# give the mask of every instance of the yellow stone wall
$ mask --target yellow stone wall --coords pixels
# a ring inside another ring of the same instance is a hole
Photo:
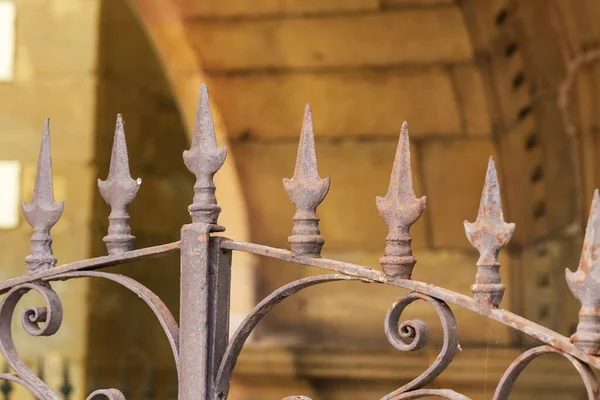
[[[22,164],[22,198],[29,202],[31,198],[37,159],[45,118],[51,117],[51,139],[56,200],[65,202],[64,214],[52,231],[54,252],[59,264],[78,260],[90,256],[93,189],[96,172],[94,165],[94,143],[96,119],[97,55],[99,1],[61,0],[37,1],[15,0],[16,11],[14,80],[0,83],[0,160],[19,160]],[[53,284],[64,303],[64,320],[59,334],[47,339],[29,337],[22,329],[19,321],[15,316],[14,327],[15,339],[23,357],[35,371],[43,362],[46,380],[57,390],[63,380],[63,362],[67,362],[75,390],[72,395],[76,398],[84,398],[84,366],[88,350],[86,333],[88,328],[86,300],[89,288],[88,282],[80,281]],[[3,280],[26,273],[25,257],[29,251],[29,240],[32,230],[22,217],[17,229],[0,231],[0,278]],[[40,299],[32,295],[22,304],[40,304]],[[15,387],[15,395],[29,397],[21,388]]]
[[[325,240],[324,256],[377,268],[388,231],[376,212],[375,197],[386,193],[401,122],[409,123],[416,195],[428,195],[426,212],[412,229],[416,265],[414,277],[467,294],[474,278],[477,256],[464,236],[462,221],[476,216],[488,156],[497,156],[508,219],[518,222],[512,248],[502,256],[503,281],[508,284],[504,306],[566,333],[575,318],[576,301],[564,297],[563,267],[574,267],[582,228],[571,224],[587,213],[587,197],[575,208],[570,182],[580,175],[588,195],[597,181],[594,107],[597,68],[563,67],[562,53],[574,59],[597,37],[593,23],[578,23],[594,10],[590,1],[578,8],[566,0],[553,0],[550,8],[535,0],[515,6],[514,1],[442,0],[103,0],[18,0],[15,80],[0,85],[0,159],[17,159],[23,163],[23,197],[29,200],[44,116],[51,116],[56,199],[65,201],[65,213],[53,231],[55,254],[61,263],[106,253],[101,241],[106,231],[108,209],[95,189],[95,177],[106,178],[116,112],[124,115],[133,178],[143,177],[142,189],[130,209],[137,248],[177,240],[192,194],[193,177],[184,169],[180,152],[188,146],[198,87],[202,81],[209,84],[219,143],[229,147],[228,163],[216,176],[218,202],[224,208],[221,220],[231,238],[286,248],[294,210],[283,191],[281,179],[292,175],[304,103],[312,104],[321,176],[332,176],[331,191],[318,211]],[[298,392],[324,399],[337,399],[352,393],[371,398],[419,373],[437,355],[431,347],[403,364],[384,338],[382,323],[386,310],[400,293],[395,289],[355,283],[335,283],[310,289],[284,302],[262,323],[253,343],[242,355],[231,398],[254,399],[260,389],[280,398]],[[63,354],[67,354],[77,399],[84,391],[128,382],[130,398],[143,398],[148,378],[156,378],[157,397],[168,397],[173,390],[174,370],[167,343],[151,313],[132,295],[110,283],[80,281],[55,285],[66,305],[63,330],[44,343],[47,380],[56,388],[61,383]],[[454,387],[476,398],[487,394],[516,353],[510,346],[518,341],[513,332],[463,310],[456,310],[464,352],[457,356],[458,367],[438,384]],[[233,321],[239,320],[258,299],[290,280],[313,275],[318,271],[273,261],[239,257],[234,260]],[[178,257],[118,269],[154,289],[178,314]],[[2,280],[23,273],[30,229],[23,220],[17,229],[1,232],[0,273]],[[583,163],[579,171],[570,164],[558,101],[567,101],[574,133],[581,132]],[[430,322],[433,337],[441,334],[433,309],[416,303],[409,312]],[[19,334],[19,345],[35,367],[39,341]],[[570,69],[574,84],[560,100],[561,83]],[[560,52],[554,26],[566,27],[564,53]],[[530,382],[536,383],[549,373],[545,363]],[[532,181],[532,173],[543,166],[544,178]],[[567,16],[555,26],[555,9]],[[516,14],[517,27],[501,22]],[[551,22],[533,22],[538,13]],[[578,395],[570,379],[564,387]],[[551,385],[547,397],[562,389]],[[531,393],[524,389],[517,394],[527,399]]]

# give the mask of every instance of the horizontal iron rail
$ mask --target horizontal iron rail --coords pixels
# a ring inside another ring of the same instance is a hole
[[[154,258],[180,251],[181,244],[180,240],[176,242],[129,251],[121,254],[115,254],[78,261],[49,269],[35,274],[26,275],[10,279],[4,282],[0,283],[0,294],[4,294],[14,287],[25,283],[29,283],[44,280],[51,280],[52,277],[70,272],[85,270],[94,270],[131,262],[144,260]]]
[[[550,345],[597,368],[600,368],[600,357],[588,354],[576,348],[568,338],[542,326],[504,309],[481,306],[472,298],[462,294],[427,283],[409,279],[396,278],[388,276],[383,272],[359,265],[330,259],[299,256],[290,251],[257,244],[228,240],[222,240],[221,248],[237,251],[278,259],[299,264],[328,270],[359,278],[375,283],[382,283],[403,288],[430,296],[472,311],[495,320],[505,325],[518,330],[537,340]]]

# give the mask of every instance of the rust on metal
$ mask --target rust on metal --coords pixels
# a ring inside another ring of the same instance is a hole
[[[215,133],[207,87],[203,84],[200,90],[193,136],[190,150],[184,151],[183,156],[187,169],[195,175],[196,179],[193,202],[188,208],[193,222],[209,224],[212,231],[224,231],[223,227],[216,224],[221,210],[217,203],[215,193],[216,189],[213,178],[224,162],[226,157],[226,147],[218,148]]]
[[[140,185],[130,177],[122,120],[118,118],[108,180],[99,182],[101,193],[111,207],[109,231],[105,239],[110,254],[55,267],[51,246],[50,230],[60,217],[64,204],[55,204],[53,194],[48,121],[43,136],[32,202],[23,206],[23,213],[33,229],[30,254],[26,258],[28,274],[0,283],[0,349],[14,373],[0,373],[0,378],[21,385],[39,399],[56,400],[61,398],[22,361],[14,344],[11,321],[22,297],[29,292],[38,293],[45,306],[25,308],[21,320],[24,331],[31,336],[51,336],[61,327],[63,311],[59,296],[50,286],[53,281],[92,277],[109,280],[121,285],[140,297],[154,313],[171,344],[178,376],[178,400],[226,400],[237,359],[246,341],[261,319],[285,299],[308,287],[334,281],[356,281],[389,285],[411,291],[391,306],[385,320],[384,329],[390,344],[401,351],[418,351],[428,343],[428,326],[420,319],[401,321],[403,311],[417,300],[425,301],[436,310],[445,334],[440,352],[426,370],[410,382],[383,396],[384,400],[418,399],[432,396],[455,400],[469,400],[466,396],[452,390],[423,388],[450,366],[459,344],[458,330],[450,304],[471,311],[519,331],[544,344],[525,352],[509,367],[497,386],[494,400],[506,399],[519,375],[533,359],[542,354],[558,353],[571,362],[581,377],[589,399],[600,399],[598,382],[591,368],[600,369],[600,266],[600,196],[595,192],[578,271],[566,271],[569,287],[582,304],[577,332],[570,338],[499,307],[504,289],[499,274],[498,253],[511,237],[515,224],[504,223],[495,164],[490,160],[478,215],[474,223],[464,222],[467,237],[480,254],[472,297],[424,282],[409,279],[416,261],[412,253],[409,229],[424,211],[426,198],[416,199],[413,188],[407,125],[403,124],[387,196],[377,199],[377,208],[389,228],[382,264],[383,271],[345,262],[320,257],[323,240],[319,233],[316,209],[329,190],[329,179],[321,179],[318,173],[310,107],[306,109],[293,179],[284,180],[285,191],[297,208],[291,240],[292,251],[222,238],[210,233],[225,230],[216,223],[221,209],[216,201],[213,177],[225,160],[226,150],[217,146],[206,86],[202,85],[191,149],[183,154],[185,165],[196,177],[193,202],[189,209],[193,223],[182,226],[181,241],[133,251],[127,209]],[[229,339],[231,260],[233,250],[323,269],[334,273],[294,281],[277,289],[258,304]],[[121,275],[93,270],[180,251],[180,326],[158,296],[135,280]],[[87,400],[125,400],[123,392],[115,388],[92,391]],[[304,396],[291,396],[283,400],[311,400]]]
[[[573,294],[582,304],[579,314],[579,321],[576,332],[571,337],[572,342],[581,350],[594,355],[600,355],[600,199],[598,190],[595,190],[591,207],[578,269],[574,273],[566,268],[566,277],[568,285]]]
[[[108,177],[105,181],[98,179],[98,186],[101,194],[104,199],[111,208],[109,219],[108,235],[103,238],[109,254],[121,254],[133,249],[135,237],[131,235],[131,231],[129,221],[128,206],[136,196],[141,184],[141,178],[135,180],[130,177],[129,164],[124,128],[124,123],[121,114],[118,114],[115,131]]]
[[[82,270],[92,270],[110,267],[117,265],[159,257],[180,251],[181,241],[135,250],[122,254],[104,256],[78,261],[60,266],[50,269],[41,271],[35,274],[22,276],[5,281],[0,283],[0,294],[4,294],[13,287],[23,284],[49,278],[64,273]]]
[[[377,197],[376,201],[379,213],[389,228],[389,232],[386,238],[386,244],[384,256],[379,259],[383,270],[387,275],[410,280],[416,259],[412,254],[410,228],[422,214],[426,206],[426,196],[416,199],[414,191],[412,176],[408,129],[407,123],[403,122],[398,145],[394,161],[390,183],[386,197]]]
[[[476,221],[472,224],[465,220],[464,224],[466,235],[471,244],[478,250],[480,255],[477,265],[476,283],[471,287],[475,300],[481,304],[496,307],[500,305],[506,287],[501,282],[501,277],[499,272],[500,266],[498,258],[499,253],[512,237],[515,225],[511,223],[504,223],[499,184],[494,159],[490,157],[479,209]]]
[[[292,234],[288,239],[293,252],[297,255],[315,257],[319,257],[324,241],[318,226],[319,220],[315,211],[328,193],[330,185],[330,178],[321,179],[318,172],[311,107],[307,104],[305,109],[293,178],[283,178],[284,189],[288,197],[296,207],[296,212],[293,219],[294,223]]]
[[[51,228],[57,223],[61,216],[64,208],[64,202],[55,203],[54,198],[50,144],[49,119],[46,119],[39,155],[35,182],[31,204],[22,203],[23,214],[28,223],[32,226],[33,230],[31,241],[30,253],[25,259],[30,274],[49,269],[55,266],[57,261],[52,252],[52,241],[50,233]]]
[[[459,345],[457,323],[452,311],[444,302],[420,293],[412,292],[396,301],[388,311],[385,323],[385,332],[389,342],[397,349],[401,351],[415,351],[423,348],[428,343],[428,328],[425,322],[421,320],[408,320],[399,324],[402,312],[414,301],[423,300],[433,306],[440,319],[444,335],[442,347],[439,354],[427,370],[407,384],[383,397],[382,400],[391,400],[404,393],[420,389],[430,383],[449,366],[455,355]]]

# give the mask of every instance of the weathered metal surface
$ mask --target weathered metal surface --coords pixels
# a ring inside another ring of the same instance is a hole
[[[129,161],[128,157],[122,115],[118,114],[117,119],[108,177],[105,181],[98,179],[98,185],[101,195],[111,208],[109,219],[108,235],[103,238],[109,254],[121,254],[133,249],[135,237],[131,235],[129,221],[128,206],[136,196],[141,184],[141,179],[133,180],[130,175],[129,168]]]
[[[180,310],[180,354],[188,356],[181,357],[179,365],[179,400],[209,399],[209,358],[210,346],[209,305],[210,301],[209,292],[209,234],[210,228],[208,224],[195,223],[183,226],[181,233],[182,244],[181,249]]]
[[[451,400],[469,400],[471,399],[463,395],[452,390],[446,389],[420,389],[409,392],[403,393],[390,399],[391,400],[408,400],[434,397],[441,398],[445,398]]]
[[[50,230],[62,214],[63,204],[54,202],[52,184],[48,123],[43,136],[32,203],[22,207],[25,217],[34,229],[30,254],[27,258],[28,274],[0,283],[0,294],[6,294],[0,306],[0,348],[15,374],[0,374],[0,378],[23,386],[38,398],[55,400],[60,397],[38,376],[24,364],[16,350],[12,336],[12,318],[18,302],[28,292],[37,292],[45,302],[45,307],[30,307],[23,312],[22,326],[32,336],[48,336],[58,332],[62,319],[62,304],[49,282],[85,277],[108,279],[125,287],[144,300],[157,317],[171,345],[178,374],[178,399],[226,400],[236,361],[246,341],[261,319],[284,299],[307,287],[333,281],[355,280],[404,288],[412,291],[392,305],[385,319],[385,332],[391,344],[402,351],[418,351],[427,343],[428,327],[420,320],[400,321],[403,310],[415,300],[428,301],[438,313],[444,333],[442,348],[431,366],[409,383],[384,396],[382,400],[418,399],[431,396],[459,400],[469,398],[450,389],[423,389],[450,365],[459,345],[456,321],[448,305],[452,304],[500,322],[545,344],[522,354],[509,368],[498,385],[494,399],[506,399],[517,377],[533,358],[546,353],[560,353],[573,364],[581,376],[589,399],[600,399],[598,383],[590,367],[600,368],[600,269],[598,260],[600,256],[600,196],[595,192],[580,263],[577,272],[567,271],[567,283],[582,305],[577,332],[569,338],[499,307],[504,289],[499,274],[498,253],[510,238],[515,225],[503,222],[500,194],[494,163],[490,160],[478,216],[474,223],[465,222],[467,237],[480,254],[472,297],[410,278],[416,259],[412,254],[409,230],[425,209],[425,196],[417,200],[413,190],[407,125],[403,124],[387,196],[377,199],[377,208],[389,228],[381,270],[319,257],[324,240],[319,233],[316,209],[329,189],[329,179],[321,179],[318,174],[310,108],[306,108],[294,177],[284,181],[286,192],[297,208],[291,240],[292,251],[225,239],[210,233],[226,229],[216,224],[220,209],[216,201],[213,177],[225,160],[226,151],[217,147],[206,86],[202,86],[191,150],[184,152],[184,163],[196,177],[193,203],[188,207],[193,223],[182,227],[180,242],[130,251],[133,241],[128,222],[127,207],[140,185],[130,177],[122,121],[118,119],[108,180],[98,182],[102,195],[111,206],[110,226],[106,240],[110,255],[80,261],[57,267],[51,248]],[[242,323],[229,342],[229,318],[231,255],[234,250],[328,270],[336,274],[311,277],[293,282],[278,289],[261,301]],[[93,270],[176,252],[181,252],[180,327],[159,297],[131,278]],[[101,389],[91,393],[87,400],[109,399],[123,400],[126,396],[118,389]],[[302,396],[292,396],[283,400],[311,400]]]
[[[209,244],[209,297],[210,301],[209,306],[209,325],[210,329],[209,336],[208,374],[209,388],[210,393],[216,392],[213,387],[224,355],[227,350],[229,341],[229,332],[231,273],[232,252],[221,248],[220,243],[223,238],[217,237],[211,237]]]
[[[82,270],[92,270],[110,267],[121,264],[145,260],[159,257],[180,251],[181,241],[135,250],[122,254],[118,254],[93,258],[74,262],[30,275],[26,275],[10,279],[4,282],[0,283],[0,294],[4,294],[13,287],[26,283],[36,282],[36,281],[53,277],[64,273]]]
[[[413,187],[408,130],[407,122],[404,122],[401,129],[400,137],[394,161],[390,183],[387,195],[376,199],[378,211],[389,228],[389,232],[386,238],[386,243],[384,255],[380,260],[383,270],[387,275],[410,280],[416,259],[412,254],[410,228],[422,214],[426,206],[426,196],[416,199]]]
[[[50,230],[58,221],[62,214],[64,206],[63,202],[55,203],[54,199],[50,145],[49,119],[46,119],[42,141],[38,160],[36,177],[32,200],[31,204],[22,203],[23,214],[28,223],[33,227],[33,233],[31,239],[31,244],[30,253],[25,259],[28,266],[28,272],[32,274],[55,267],[57,261],[52,252],[52,240],[50,234]]]
[[[188,207],[193,223],[203,223],[211,225],[211,231],[224,231],[224,228],[217,225],[217,220],[221,210],[217,203],[215,193],[216,189],[213,178],[215,174],[224,163],[226,155],[226,148],[218,148],[217,146],[207,87],[203,84],[200,91],[193,137],[190,150],[184,151],[183,156],[186,168],[196,176],[193,203]]]
[[[227,240],[222,242],[222,247],[231,250],[240,251],[314,267],[361,278],[367,281],[395,286],[407,289],[427,295],[450,304],[456,305],[500,322],[512,328],[520,331],[533,338],[563,351],[595,367],[600,369],[600,358],[586,353],[575,347],[571,342],[569,338],[504,309],[482,306],[471,297],[440,287],[428,283],[400,278],[390,277],[381,271],[350,263],[322,258],[297,257],[290,251],[257,244],[246,243]]]
[[[97,390],[91,393],[85,400],[125,400],[124,394],[120,391],[116,389],[100,389],[102,390]]]
[[[573,272],[566,268],[566,277],[568,285],[574,295],[583,304],[579,313],[579,321],[576,332],[571,337],[572,342],[581,350],[594,355],[600,354],[600,197],[597,189],[594,194],[585,235],[582,253],[577,271]]]
[[[468,239],[479,252],[480,256],[477,262],[477,271],[475,282],[471,287],[475,300],[483,306],[487,305],[496,307],[500,305],[505,289],[499,273],[500,265],[498,258],[499,253],[510,239],[515,228],[514,224],[504,222],[500,194],[500,190],[494,160],[490,157],[484,186],[477,218],[474,223],[464,222],[465,230]]]
[[[298,255],[314,257],[319,257],[325,240],[320,234],[318,225],[319,221],[316,210],[327,194],[330,186],[330,178],[321,179],[319,176],[316,155],[311,106],[307,104],[305,109],[293,179],[283,179],[284,188],[288,197],[296,206],[296,213],[293,218],[294,223],[292,234],[288,239],[293,252]]]
[[[425,300],[434,307],[440,319],[443,331],[443,344],[439,354],[430,367],[415,379],[398,389],[382,398],[382,400],[391,400],[402,394],[421,388],[430,383],[449,366],[453,359],[459,344],[458,337],[458,330],[456,320],[450,308],[443,302],[421,293],[413,292],[397,300],[388,311],[385,322],[385,332],[389,342],[397,349],[403,351],[415,351],[424,347],[428,340],[428,328],[423,320],[409,320],[399,324],[401,315],[405,308],[416,300]]]

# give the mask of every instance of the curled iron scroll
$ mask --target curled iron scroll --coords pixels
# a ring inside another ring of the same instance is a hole
[[[61,399],[55,392],[32,371],[25,364],[17,352],[12,335],[12,321],[15,309],[20,300],[27,292],[34,291],[42,297],[46,305],[42,307],[31,307],[26,309],[23,314],[22,323],[23,327],[28,334],[35,336],[50,336],[56,333],[62,324],[62,305],[56,292],[46,283],[27,283],[13,288],[6,294],[0,306],[0,330],[0,348],[11,368],[15,371],[15,375],[3,374],[1,378],[13,381],[23,386],[33,393],[37,398],[45,400],[57,400]]]
[[[493,400],[507,400],[510,393],[516,380],[520,374],[528,365],[532,361],[539,356],[544,354],[553,353],[561,355],[570,361],[580,375],[585,386],[589,400],[597,400],[600,396],[600,388],[596,377],[590,366],[570,355],[548,345],[543,345],[529,350],[519,356],[509,367],[501,379],[494,395]]]
[[[408,400],[419,399],[423,398],[436,397],[445,398],[451,400],[470,400],[469,398],[461,394],[449,389],[421,389],[400,394],[391,398],[391,400]]]
[[[120,391],[116,389],[101,389],[93,392],[85,399],[88,400],[126,400],[124,394]]]
[[[418,320],[409,320],[399,324],[401,315],[405,308],[416,300],[424,300],[432,305],[440,318],[444,335],[442,347],[438,356],[432,365],[423,373],[407,384],[383,397],[382,400],[417,398],[414,393],[412,397],[407,393],[421,388],[431,382],[451,364],[459,344],[456,320],[451,310],[446,303],[429,296],[416,292],[412,292],[397,301],[388,311],[385,322],[385,332],[391,344],[396,348],[402,351],[415,351],[422,348],[428,341],[428,328],[424,321]],[[464,399],[464,397],[446,397],[452,399]],[[441,395],[444,393],[440,392],[432,395]]]

